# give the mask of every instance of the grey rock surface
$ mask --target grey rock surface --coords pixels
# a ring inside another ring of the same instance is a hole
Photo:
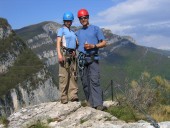
[[[62,104],[59,102],[50,102],[48,103],[42,103],[38,105],[27,107],[28,108],[23,108],[16,112],[11,115],[8,119],[10,122],[8,126],[10,128],[28,128],[36,124],[38,121],[44,123],[44,125],[46,125],[51,128],[154,128],[150,123],[143,121],[141,121],[133,123],[127,123],[123,121],[118,119],[110,114],[106,112],[97,110],[90,107],[82,107],[80,102],[70,102],[67,104]],[[159,122],[160,128],[169,128],[170,126],[170,121],[166,121],[168,122]],[[1,128],[4,125],[0,125]]]

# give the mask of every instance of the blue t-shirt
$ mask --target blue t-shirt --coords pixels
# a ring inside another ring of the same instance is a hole
[[[57,36],[62,38],[62,45],[67,48],[75,49],[76,47],[76,37],[75,33],[71,30],[67,29],[69,28],[63,27],[61,29],[60,27],[57,31]]]
[[[99,27],[92,25],[90,25],[86,28],[82,28],[76,32],[76,35],[79,43],[78,50],[79,51],[85,53],[98,52],[98,49],[94,49],[86,50],[84,47],[84,45],[86,42],[92,44],[96,44],[100,42],[100,41],[105,39],[104,35],[103,34],[103,33]]]

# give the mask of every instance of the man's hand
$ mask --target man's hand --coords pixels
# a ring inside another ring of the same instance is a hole
[[[76,52],[74,50],[72,53],[73,58],[74,57],[76,56]]]
[[[84,46],[85,49],[88,50],[94,48],[95,46],[96,45],[92,44],[85,43]]]

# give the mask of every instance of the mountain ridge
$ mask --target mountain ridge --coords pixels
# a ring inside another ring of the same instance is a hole
[[[170,53],[169,51],[166,51],[148,47],[138,45],[137,41],[135,41],[132,37],[126,36],[121,36],[114,34],[109,30],[104,28],[102,28],[102,32],[103,31],[107,41],[107,46],[104,48],[100,49],[99,53],[101,57],[100,63],[101,69],[101,84],[104,88],[106,86],[105,84],[110,82],[110,80],[113,80],[119,82],[123,84],[127,78],[130,80],[137,79],[140,75],[142,72],[146,71],[150,72],[151,75],[161,75],[161,76],[166,78],[166,79],[170,80],[169,73],[170,75],[170,59],[168,58]],[[38,38],[36,37],[39,35],[34,35],[31,39],[27,38],[28,43],[30,39],[31,40],[34,47],[34,48],[31,49],[43,60],[45,64],[48,64],[49,68],[54,67],[58,67],[57,55],[56,50],[56,41],[55,43],[57,29],[61,27],[63,25],[56,23],[52,22],[48,22],[45,26],[47,26],[44,34],[46,34],[47,38],[42,37]],[[52,69],[53,71],[57,71],[56,74],[53,74],[55,80],[57,76],[58,69],[54,68],[56,69]],[[50,40],[48,44],[43,44],[42,41],[49,40],[50,38],[51,42]],[[80,27],[72,26],[75,31],[79,29]],[[111,60],[115,60],[113,64],[110,63]],[[22,29],[18,30],[17,29],[17,33],[21,30],[22,32]],[[33,40],[35,36],[37,40]],[[44,28],[44,25],[40,27]],[[152,63],[153,60],[155,60],[153,64]],[[108,76],[107,74],[113,74]],[[30,46],[27,42],[28,47]],[[154,64],[156,66],[151,66]],[[23,37],[20,34],[21,38]],[[26,30],[25,33],[27,33]],[[40,35],[43,33],[39,34]],[[107,76],[109,77],[104,77]],[[57,79],[56,82],[58,81]]]

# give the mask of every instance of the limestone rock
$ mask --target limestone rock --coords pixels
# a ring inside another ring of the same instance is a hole
[[[80,102],[70,102],[67,104],[62,104],[59,102],[50,102],[48,103],[43,103],[38,105],[32,106],[25,108],[23,108],[16,112],[11,115],[8,119],[10,122],[8,126],[10,128],[27,128],[32,126],[36,124],[38,121],[43,123],[51,128],[154,128],[150,123],[143,121],[141,121],[133,123],[127,123],[118,119],[110,114],[109,113],[97,110],[90,107],[82,107]],[[170,126],[170,121],[166,121],[168,122],[160,122],[159,124],[161,128],[169,128]]]

